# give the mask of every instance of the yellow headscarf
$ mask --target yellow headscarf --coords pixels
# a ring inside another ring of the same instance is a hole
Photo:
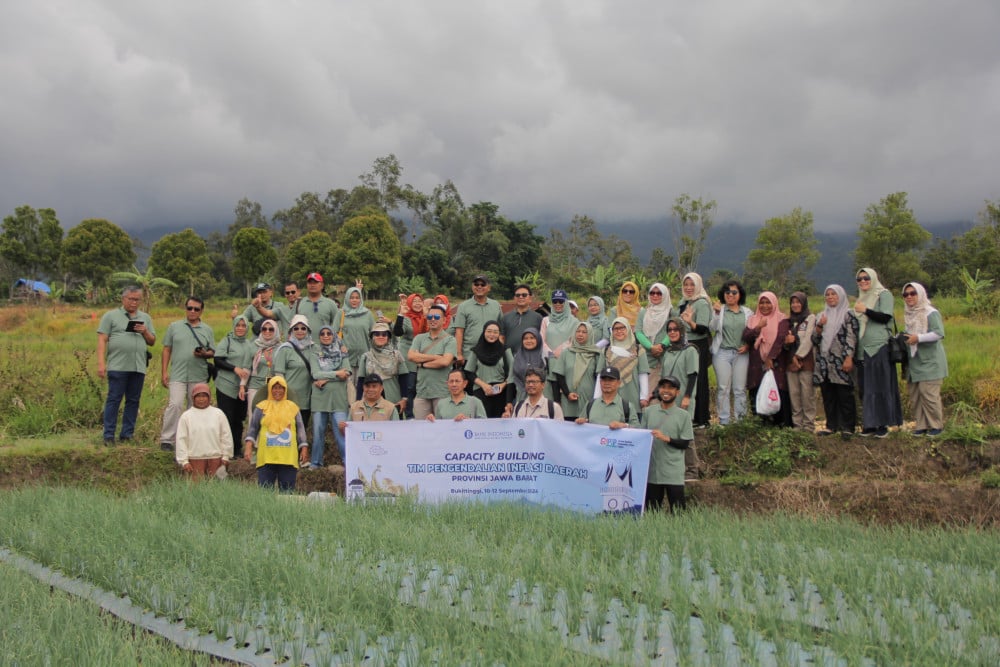
[[[276,376],[268,379],[268,398],[255,406],[262,411],[261,425],[266,428],[267,432],[276,435],[280,434],[289,429],[294,429],[296,416],[299,412],[298,406],[292,401],[287,399],[287,383],[284,377]],[[285,388],[285,398],[276,401],[273,396],[273,388],[276,384]]]
[[[632,328],[636,326],[638,316],[642,308],[638,284],[631,281],[625,281],[621,287],[619,293],[615,311],[616,316],[623,317]],[[630,286],[634,291],[634,301],[630,304],[625,302],[621,291]]]

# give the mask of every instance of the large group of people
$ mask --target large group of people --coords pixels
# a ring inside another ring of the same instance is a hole
[[[159,440],[186,470],[215,471],[234,457],[255,457],[260,484],[292,489],[298,467],[322,467],[328,431],[344,459],[347,421],[532,417],[648,428],[654,433],[655,484],[651,502],[683,505],[683,481],[697,475],[698,462],[693,433],[711,422],[708,367],[715,368],[715,417],[723,426],[757,412],[759,392],[781,406],[760,416],[772,425],[816,430],[818,386],[825,421],[817,433],[852,438],[858,426],[856,399],[860,397],[860,436],[883,437],[903,420],[894,353],[903,356],[915,434],[935,436],[944,428],[940,389],[947,371],[941,314],[931,306],[923,285],[911,282],[903,286],[904,320],[900,333],[893,317],[894,297],[869,266],[857,271],[858,296],[852,304],[842,285],[826,286],[822,312],[812,313],[805,293],[792,292],[784,309],[779,295],[764,290],[749,309],[745,289],[737,279],[725,280],[713,301],[697,272],[682,276],[680,301],[674,306],[668,286],[654,281],[642,297],[639,285],[625,281],[609,310],[600,296],[590,296],[581,312],[563,289],[554,290],[545,310],[534,308],[532,288],[520,284],[513,289],[514,307],[507,312],[490,296],[490,278],[479,274],[472,282],[472,296],[453,309],[446,296],[401,295],[394,320],[366,308],[361,281],[346,291],[343,306],[325,295],[322,275],[308,273],[305,296],[294,281],[283,287],[288,304],[275,301],[271,285],[258,283],[249,306],[233,308],[231,329],[220,340],[202,319],[203,301],[193,295],[185,301],[185,317],[167,327],[161,360],[161,382],[170,391]],[[126,402],[119,439],[133,438],[140,391],[156,336],[150,316],[138,310],[140,290],[130,287],[122,293],[122,306],[105,314],[98,329],[98,373],[110,383],[103,419],[105,443],[114,443],[119,403]],[[192,424],[212,434],[219,447],[191,446]],[[209,409],[206,383],[214,380],[218,410],[190,417],[185,410]]]

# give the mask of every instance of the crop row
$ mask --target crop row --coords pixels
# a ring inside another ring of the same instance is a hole
[[[993,562],[979,557],[992,551],[993,534],[922,532],[896,534],[781,519],[747,522],[729,516],[698,513],[676,518],[598,519],[506,506],[382,507],[316,506],[233,485],[215,484],[190,487],[180,484],[154,488],[132,498],[118,499],[76,490],[30,490],[0,495],[0,530],[6,546],[68,574],[90,581],[200,632],[292,659],[319,650],[336,662],[367,636],[367,652],[381,651],[390,663],[405,651],[450,665],[489,660],[513,664],[574,651],[581,662],[745,664],[983,663],[1000,652],[998,621],[992,610],[999,588]]]

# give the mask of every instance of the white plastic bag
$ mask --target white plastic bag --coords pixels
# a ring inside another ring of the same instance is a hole
[[[767,370],[762,379],[756,395],[756,411],[758,415],[773,415],[778,413],[781,408],[781,400],[774,374],[772,370]]]

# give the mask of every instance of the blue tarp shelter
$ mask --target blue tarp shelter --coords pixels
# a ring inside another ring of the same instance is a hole
[[[46,283],[22,278],[16,281],[14,285],[14,290],[15,294],[28,292],[33,293],[37,296],[45,295],[50,297],[51,293],[51,289]]]

